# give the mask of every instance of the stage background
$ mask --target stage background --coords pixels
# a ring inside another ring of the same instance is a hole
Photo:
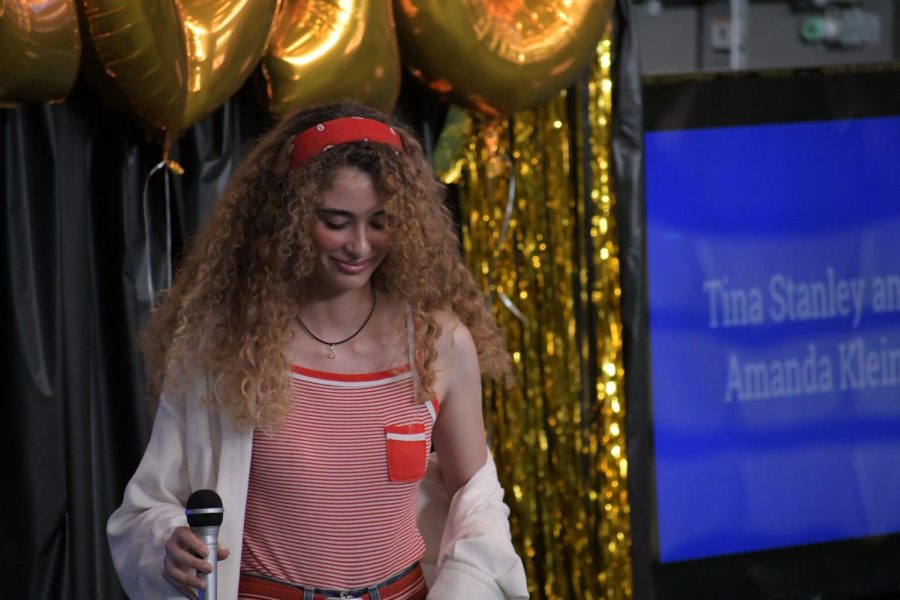
[[[0,585],[10,598],[124,598],[111,562],[105,534],[106,521],[138,463],[149,435],[150,417],[145,407],[141,362],[135,348],[136,334],[149,307],[142,194],[146,176],[160,160],[160,147],[146,141],[144,133],[135,123],[108,110],[85,81],[80,81],[65,103],[35,104],[0,111],[0,149],[3,228],[2,263],[5,358],[2,364],[10,410],[0,427],[5,472],[0,511]],[[250,81],[218,110],[187,131],[173,146],[170,155],[186,169],[183,176],[171,176],[171,228],[167,227],[162,174],[155,175],[149,184],[151,277],[156,291],[168,285],[165,264],[168,229],[175,264],[186,240],[198,229],[248,144],[271,123],[257,95],[257,82]],[[569,532],[556,508],[531,495],[507,496],[519,525],[513,539],[523,549],[523,530],[533,525],[531,552],[523,552],[534,597],[626,598],[631,595],[626,474],[619,473],[613,544],[591,539],[593,563],[586,571],[564,545],[573,535],[584,536],[603,531],[611,523],[596,497],[583,506],[582,523],[593,523],[591,531]],[[604,156],[605,186],[622,184],[621,191],[606,198],[609,222],[614,224],[616,211],[635,206],[640,156],[640,93],[634,30],[630,26],[630,4],[618,3],[615,27],[606,43],[604,95],[603,140],[615,155]],[[411,80],[405,79],[398,107],[403,117],[419,129],[430,147],[448,108]],[[609,455],[601,445],[585,467],[602,499],[606,487]],[[553,423],[539,419],[528,433],[535,440],[555,435]],[[622,336],[616,311],[597,304],[593,308]],[[494,433],[492,444],[517,444]],[[622,455],[611,464],[617,469],[628,464]],[[504,487],[512,491],[516,481],[503,480]],[[587,72],[576,85],[588,87]],[[591,390],[580,402],[598,398]],[[618,281],[606,278],[611,291]],[[621,365],[611,375],[621,379]],[[621,109],[609,120],[614,104]],[[622,180],[610,176],[617,168]],[[618,418],[624,418],[624,399]]]

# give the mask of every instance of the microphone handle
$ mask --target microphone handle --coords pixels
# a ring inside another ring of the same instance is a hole
[[[206,589],[198,589],[198,596],[199,600],[217,600],[217,572],[218,526],[211,526],[209,527],[195,527],[191,529],[209,549],[209,555],[206,560],[212,565],[212,572],[208,574],[203,573],[198,576],[206,582]]]

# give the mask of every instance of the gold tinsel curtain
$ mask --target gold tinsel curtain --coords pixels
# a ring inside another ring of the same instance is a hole
[[[618,250],[610,162],[611,99],[610,40],[603,40],[587,78],[544,106],[517,113],[504,122],[473,123],[461,158],[445,177],[459,186],[464,248],[469,264],[479,278],[501,328],[505,331],[519,377],[519,385],[511,390],[490,386],[485,393],[489,435],[510,506],[514,540],[524,561],[533,598],[623,599],[632,597],[624,421],[623,378]]]

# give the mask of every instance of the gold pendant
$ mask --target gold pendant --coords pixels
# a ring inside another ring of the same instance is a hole
[[[327,355],[327,358],[332,359],[336,359],[335,345],[331,343],[329,351]]]

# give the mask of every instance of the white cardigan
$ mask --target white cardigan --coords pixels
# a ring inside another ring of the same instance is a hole
[[[122,505],[109,518],[107,532],[115,566],[126,593],[133,599],[177,599],[182,597],[162,576],[165,543],[175,528],[186,524],[184,505],[192,490],[213,489],[222,497],[225,513],[219,536],[220,545],[231,550],[230,558],[218,564],[218,591],[220,600],[237,599],[244,515],[251,458],[252,433],[237,430],[227,412],[201,404],[197,387],[186,398],[162,395],[150,441],[138,469],[126,487]],[[510,540],[508,514],[492,457],[449,501],[441,477],[440,466],[433,453],[419,493],[418,524],[428,549],[422,563],[429,586],[429,600],[471,599],[497,600],[529,598],[524,570]]]

